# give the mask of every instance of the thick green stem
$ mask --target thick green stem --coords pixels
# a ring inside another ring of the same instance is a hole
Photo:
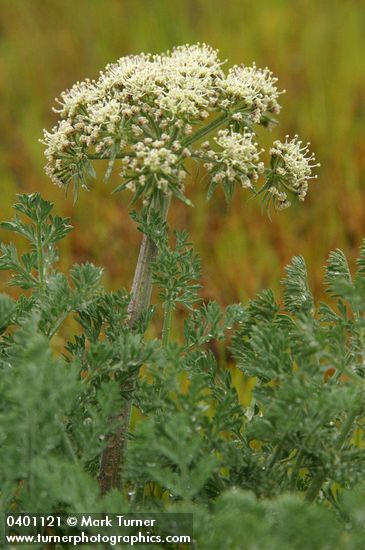
[[[102,455],[98,479],[100,488],[103,494],[114,488],[120,488],[122,462],[126,451],[128,434],[130,423],[133,398],[133,391],[137,375],[131,377],[127,385],[123,387],[123,392],[127,391],[131,397],[125,401],[124,405],[117,415],[111,418],[111,422],[116,423],[116,428],[107,438],[106,446]],[[143,312],[149,306],[151,297],[152,287],[152,279],[151,264],[154,260],[157,253],[157,249],[156,245],[148,236],[144,235],[142,241],[132,286],[131,299],[128,309],[128,324],[131,330],[134,330],[137,322]],[[170,201],[170,196],[163,199],[162,203],[158,200],[154,208],[159,210],[164,220],[166,219]]]
[[[335,450],[339,450],[341,449],[353,427],[355,419],[359,413],[359,408],[355,406],[350,412],[346,420],[343,424],[335,445]],[[309,487],[305,496],[306,500],[310,502],[313,502],[317,496],[326,478],[326,474],[323,470],[319,470],[314,477],[310,486]]]
[[[199,130],[183,141],[183,146],[189,146],[194,143],[201,139],[205,136],[226,122],[231,118],[231,114],[224,113],[215,119],[204,127]]]
[[[165,304],[164,313],[163,329],[162,334],[162,344],[165,348],[168,343],[170,334],[172,317],[173,307],[173,303],[170,301]]]

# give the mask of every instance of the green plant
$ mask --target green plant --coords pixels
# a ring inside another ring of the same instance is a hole
[[[163,222],[166,218],[172,195],[190,206],[191,202],[185,195],[185,180],[192,160],[204,166],[210,179],[208,194],[210,199],[218,185],[222,185],[228,201],[237,187],[248,188],[256,194],[255,183],[264,172],[264,181],[260,191],[263,195],[263,203],[268,209],[272,201],[277,209],[289,207],[288,192],[304,201],[312,174],[314,157],[296,136],[284,143],[276,140],[271,150],[269,167],[265,170],[255,138],[255,126],[269,127],[277,122],[271,117],[279,112],[277,80],[267,68],[234,66],[225,75],[217,51],[204,44],[180,46],[165,54],[152,56],[144,54],[122,58],[116,63],[108,65],[97,81],[84,80],[61,94],[58,123],[51,132],[45,131],[46,172],[57,185],[68,187],[73,182],[76,199],[80,187],[88,188],[90,178],[95,176],[93,161],[108,159],[105,177],[106,182],[118,161],[122,182],[115,191],[128,189],[134,193],[132,204],[142,197],[146,223],[160,214]],[[157,254],[156,240],[143,229],[144,234],[134,278],[128,312],[128,324],[133,328],[150,304],[152,281],[151,267]],[[110,437],[101,462],[100,485],[104,492],[120,485],[119,471],[126,444],[126,432],[130,422],[131,400],[117,414],[121,426]],[[165,301],[164,339],[167,343],[172,310],[174,306],[173,292]],[[165,252],[164,266],[169,261]],[[212,139],[202,143],[204,137]]]
[[[133,216],[148,235],[156,235],[158,254],[152,266],[154,282],[160,286],[163,308],[182,301],[188,306],[183,338],[179,343],[167,339],[149,340],[142,336],[154,309],[149,309],[132,330],[128,324],[128,292],[106,293],[101,284],[102,271],[90,264],[74,266],[66,277],[55,269],[55,242],[70,231],[69,220],[52,217],[52,206],[38,195],[20,196],[15,209],[28,219],[28,224],[19,217],[1,226],[22,235],[29,241],[30,250],[20,257],[13,245],[2,245],[1,268],[13,272],[9,282],[26,290],[16,301],[3,294],[0,298],[0,327],[1,396],[0,427],[2,458],[0,469],[2,510],[66,512],[113,510],[193,511],[200,527],[196,533],[198,548],[342,548],[357,549],[364,530],[360,517],[364,504],[359,484],[363,481],[364,341],[365,242],[361,250],[356,278],[352,278],[345,257],[339,250],[331,254],[325,271],[328,294],[338,299],[335,307],[322,303],[316,308],[308,285],[304,260],[298,256],[288,267],[284,285],[284,310],[268,290],[246,305],[234,304],[223,310],[214,302],[197,305],[199,267],[184,234],[177,234],[175,248],[170,248],[168,227],[157,214],[147,223],[144,212]],[[131,434],[121,478],[121,490],[100,496],[96,480],[105,437],[120,425],[114,409],[131,399],[130,378],[135,380],[134,405],[141,415]],[[218,350],[228,352],[244,376],[255,382],[251,399],[243,406],[231,374]],[[56,359],[51,341],[68,315],[73,315],[80,328]],[[68,480],[67,494],[63,489],[64,475]],[[319,501],[315,508],[308,502]],[[42,282],[39,271],[44,266]]]
[[[1,376],[0,441],[5,454],[0,466],[2,510],[66,512],[114,510],[193,511],[200,527],[195,535],[198,548],[355,548],[363,533],[361,517],[352,510],[353,501],[362,510],[361,494],[352,489],[363,479],[363,426],[365,243],[362,247],[354,279],[341,251],[332,252],[326,270],[327,290],[335,306],[323,304],[316,308],[308,283],[304,259],[296,256],[288,267],[284,281],[284,307],[280,306],[271,291],[264,291],[246,305],[234,304],[222,309],[216,302],[202,303],[199,294],[200,263],[185,232],[170,231],[166,215],[173,195],[189,204],[182,184],[191,158],[203,164],[210,176],[209,197],[221,182],[228,200],[236,185],[251,188],[262,172],[264,204],[272,201],[279,209],[288,205],[287,190],[304,199],[312,172],[312,158],[297,139],[274,143],[268,169],[263,169],[252,133],[256,124],[272,124],[270,113],[278,111],[276,81],[268,70],[235,66],[225,77],[216,53],[206,46],[180,47],[168,55],[125,58],[107,68],[97,83],[86,81],[62,96],[61,121],[51,134],[46,132],[48,171],[57,184],[86,186],[93,160],[108,159],[107,178],[119,158],[124,180],[118,190],[128,186],[135,194],[133,202],[143,198],[143,207],[130,215],[144,235],[131,291],[107,292],[102,285],[102,270],[89,263],[73,266],[67,275],[57,271],[57,243],[72,230],[68,220],[52,215],[53,205],[37,194],[19,196],[15,218],[1,227],[27,239],[30,249],[20,257],[14,244],[1,246],[0,269],[11,272],[10,284],[25,291],[16,301],[5,295],[0,296],[0,356]],[[144,335],[157,306],[150,304],[152,284],[157,286],[164,319],[160,337],[149,339]],[[52,340],[70,315],[78,327],[56,358]],[[184,321],[176,341],[171,338],[171,319],[177,307],[184,309]],[[252,394],[239,395],[236,377],[253,385]],[[216,148],[199,140],[216,130]],[[62,492],[62,479],[67,475],[70,492]],[[331,532],[325,538],[320,528],[321,521]],[[136,414],[133,428],[130,424],[132,405]],[[307,522],[315,523],[309,537]]]

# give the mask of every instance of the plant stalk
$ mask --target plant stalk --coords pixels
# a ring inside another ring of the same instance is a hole
[[[222,115],[216,118],[211,122],[205,126],[183,141],[183,145],[187,147],[198,141],[204,137],[208,134],[213,131],[226,122],[231,119],[231,115],[227,113],[223,113]]]
[[[124,456],[126,451],[128,434],[130,423],[133,398],[133,391],[138,374],[132,376],[125,387],[123,385],[123,391],[127,391],[130,396],[125,402],[122,408],[117,415],[111,418],[111,422],[116,423],[116,428],[107,437],[107,441],[106,446],[102,454],[98,479],[101,492],[103,494],[114,488],[120,488],[121,482],[121,470]],[[150,303],[152,288],[152,280],[151,263],[155,260],[157,252],[156,244],[147,235],[143,235],[142,241],[132,286],[131,295],[131,299],[128,308],[128,325],[131,330],[135,329],[138,320]],[[166,219],[170,201],[170,196],[164,198],[163,202],[157,201],[152,207],[160,212],[164,220]]]
[[[124,387],[132,396],[126,400],[121,412],[110,420],[114,423],[116,421],[117,427],[107,438],[107,443],[102,455],[98,479],[101,492],[104,494],[113,488],[119,488],[121,484],[121,467],[127,444],[127,436],[130,424],[133,395],[133,391],[137,374],[129,380],[128,387]],[[144,235],[142,241],[131,292],[131,299],[128,309],[128,324],[132,331],[142,312],[149,306],[152,288],[152,275],[150,267],[156,256],[157,250],[156,245],[148,236]],[[185,147],[190,146],[229,120],[232,115],[224,113],[190,137],[186,138],[183,143]],[[166,304],[163,333],[163,345],[167,345],[170,330],[172,310],[172,305]],[[171,197],[169,194],[162,202],[158,200],[153,207],[160,211],[164,220],[166,219]],[[88,158],[98,159],[98,155],[93,155]],[[124,156],[123,152],[115,157]]]
[[[172,317],[173,307],[173,302],[170,301],[165,304],[164,317],[162,336],[162,344],[165,348],[166,347],[168,343],[170,334]]]
[[[38,267],[39,279],[40,289],[43,290],[44,286],[44,260],[43,255],[42,238],[41,231],[40,222],[38,222],[37,227],[37,249],[38,263]]]

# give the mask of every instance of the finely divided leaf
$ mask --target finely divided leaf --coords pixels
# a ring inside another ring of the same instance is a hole
[[[313,297],[308,284],[306,265],[304,258],[300,256],[296,256],[292,260],[291,264],[286,267],[286,276],[282,282],[284,286],[284,301],[286,309],[290,312],[296,314],[303,312],[310,312],[313,307]]]

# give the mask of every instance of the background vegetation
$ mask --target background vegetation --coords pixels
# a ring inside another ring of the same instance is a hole
[[[61,257],[64,267],[87,259],[106,267],[107,284],[112,288],[130,285],[140,236],[127,215],[127,196],[110,196],[112,185],[106,186],[99,179],[92,193],[82,193],[75,208],[70,194],[66,199],[63,191],[53,186],[43,172],[43,146],[38,142],[43,128],[52,126],[56,118],[51,110],[56,95],[79,79],[96,76],[105,65],[121,56],[142,51],[158,52],[182,43],[204,41],[219,48],[230,64],[255,61],[260,66],[268,65],[279,78],[280,85],[289,92],[282,98],[283,109],[278,127],[269,138],[296,132],[311,143],[322,165],[318,182],[313,183],[306,203],[274,215],[271,222],[261,213],[258,200],[248,200],[249,193],[237,193],[229,212],[221,195],[206,204],[204,175],[199,173],[187,192],[196,205],[193,210],[174,203],[170,213],[171,225],[189,228],[195,249],[202,257],[204,297],[214,298],[223,304],[251,297],[264,286],[277,289],[285,265],[293,255],[302,254],[306,260],[315,297],[322,295],[323,264],[330,250],[340,246],[353,261],[365,231],[364,189],[365,173],[365,66],[363,59],[365,40],[365,10],[361,0],[261,0],[49,0],[0,0],[0,80],[2,141],[0,152],[0,218],[8,220],[15,193],[40,191],[44,197],[55,202],[58,213],[71,216],[76,230],[63,246]]]

